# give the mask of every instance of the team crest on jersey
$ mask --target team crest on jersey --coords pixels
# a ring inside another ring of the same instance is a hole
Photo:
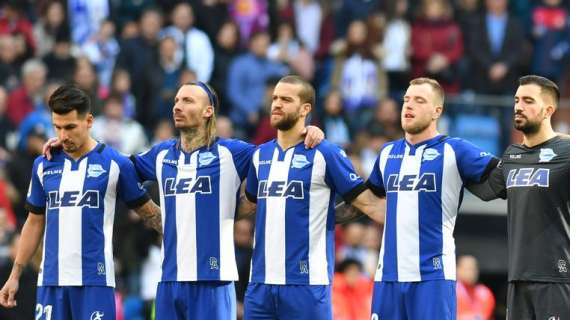
[[[219,266],[218,261],[216,257],[210,257],[209,260],[210,269],[213,270],[219,270]]]
[[[552,160],[553,158],[557,156],[557,154],[550,148],[541,148],[539,156],[539,162],[548,162]]]
[[[200,166],[206,166],[210,164],[216,157],[212,152],[205,152],[199,154],[198,161]]]
[[[293,157],[291,167],[292,168],[300,169],[303,168],[309,164],[310,164],[305,155],[299,154],[295,154]]]
[[[87,171],[87,178],[92,177],[96,178],[100,176],[104,173],[106,172],[100,164],[89,164]]]
[[[427,148],[423,153],[422,163],[424,161],[430,161],[436,159],[440,154],[437,150],[432,148]]]

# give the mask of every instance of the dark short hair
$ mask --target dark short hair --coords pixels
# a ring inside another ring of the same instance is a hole
[[[533,84],[539,86],[541,89],[541,93],[547,94],[554,99],[555,107],[557,107],[560,99],[560,91],[558,86],[552,81],[544,77],[536,75],[527,75],[519,78],[519,86]]]
[[[363,270],[363,264],[358,260],[351,258],[346,258],[337,265],[337,271],[343,273],[349,268],[353,266],[357,267],[361,273]]]
[[[85,115],[90,112],[91,108],[89,96],[82,90],[72,84],[65,84],[56,89],[49,98],[48,104],[51,111],[57,114],[63,115],[76,110],[79,115]]]
[[[289,75],[284,77],[279,80],[280,83],[285,83],[299,85],[301,86],[301,90],[299,92],[299,96],[302,103],[309,103],[313,109],[315,106],[315,89],[310,83],[299,76],[295,75]]]

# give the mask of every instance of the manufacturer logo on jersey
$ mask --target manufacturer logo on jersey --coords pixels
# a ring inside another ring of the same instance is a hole
[[[308,262],[305,260],[301,261],[300,262],[300,273],[303,274],[309,274],[309,271]]]
[[[550,148],[541,148],[539,156],[539,162],[548,162],[552,160],[553,158],[557,156],[557,154]]]
[[[390,175],[387,180],[386,190],[387,192],[410,191],[418,191],[433,192],[437,191],[436,188],[436,179],[434,173],[425,173],[419,176],[417,175],[404,175],[400,176],[396,174]]]
[[[404,157],[404,155],[402,154],[390,154],[386,157],[389,159],[403,159]]]
[[[190,194],[194,193],[207,194],[212,194],[211,180],[209,176],[199,176],[195,179],[191,178],[180,178],[177,183],[174,178],[169,178],[165,179],[164,186],[164,196],[172,196],[178,194]]]
[[[62,174],[62,170],[61,169],[57,169],[55,170],[45,170],[43,173],[44,177],[45,176],[49,175]]]
[[[550,320],[560,320],[562,319],[558,316],[551,316],[547,319]]]
[[[89,164],[88,166],[87,173],[87,177],[93,177],[95,178],[100,176],[104,173],[106,172],[100,164]]]
[[[284,198],[303,199],[304,197],[304,186],[303,181],[293,180],[288,182],[282,181],[273,181],[269,182],[266,180],[260,180],[258,188],[258,198],[280,197]]]
[[[437,150],[432,148],[427,148],[423,153],[422,162],[426,161],[430,161],[436,159],[440,154]]]
[[[203,152],[205,153],[200,153],[198,157],[198,161],[200,166],[206,166],[212,163],[212,161],[217,157],[211,152]]]
[[[565,260],[561,259],[559,261],[558,259],[557,265],[559,273],[567,273],[568,271],[567,266],[567,262]]]
[[[175,166],[177,166],[178,161],[177,160],[167,159],[163,159],[163,163]]]
[[[106,274],[105,269],[105,264],[100,262],[98,263],[97,264],[97,274],[100,275],[104,275]]]
[[[536,169],[532,168],[522,168],[518,169],[513,169],[509,171],[506,182],[507,188],[516,187],[529,187],[534,186],[545,187],[549,187],[549,169],[541,168]]]
[[[291,168],[293,168],[300,169],[305,167],[310,164],[305,155],[299,154],[295,154],[293,157],[291,164]]]
[[[218,261],[216,257],[210,257],[209,260],[210,269],[213,270],[219,270],[219,266]]]
[[[260,160],[259,163],[259,165],[269,165],[271,164],[271,160]]]
[[[441,270],[442,268],[441,259],[438,257],[436,257],[432,259],[433,267],[434,270]]]
[[[521,154],[517,154],[515,155],[512,154],[508,156],[510,157],[508,158],[513,159],[521,159],[522,157],[522,155]]]
[[[91,320],[103,320],[104,314],[103,312],[99,311],[95,311],[91,314],[90,319]]]
[[[80,207],[99,208],[99,190],[87,190],[82,194],[78,191],[65,191],[60,194],[59,191],[52,191],[48,193],[48,208],[51,209],[63,207]]]

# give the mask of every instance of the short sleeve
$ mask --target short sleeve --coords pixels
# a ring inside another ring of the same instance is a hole
[[[317,149],[324,153],[324,157],[326,161],[326,180],[329,187],[334,188],[336,192],[342,196],[346,203],[350,203],[361,193],[366,189],[364,182],[361,177],[359,177],[344,150],[335,145],[329,143],[323,144],[323,146]]]
[[[159,149],[159,145],[155,145],[150,149],[144,152],[131,156],[130,158],[134,165],[136,172],[143,181],[156,181],[156,159]]]
[[[373,168],[369,177],[367,181],[367,186],[373,193],[379,197],[384,197],[386,194],[384,186],[383,179],[380,167],[380,154],[376,160]]]
[[[481,181],[482,177],[488,174],[496,164],[496,157],[489,153],[484,151],[477,146],[465,140],[458,139],[457,143],[454,146],[457,162],[458,169],[461,176],[466,184],[471,182],[476,183]]]
[[[43,166],[44,162],[42,157],[38,157],[35,161],[33,166],[31,178],[27,195],[26,199],[25,208],[30,212],[36,214],[45,214],[46,204],[46,197],[42,182],[43,176]]]
[[[245,194],[248,200],[252,202],[257,202],[258,178],[257,170],[256,169],[256,165],[259,161],[259,152],[254,153],[250,162],[246,183]]]
[[[132,162],[127,159],[121,159],[119,165],[120,173],[119,171],[118,186],[118,197],[125,202],[129,208],[136,208],[147,202],[150,198],[144,188]]]
[[[246,178],[250,167],[252,156],[257,146],[245,142],[240,140],[232,140],[228,142],[228,147],[231,151],[234,163],[239,176],[242,181]]]

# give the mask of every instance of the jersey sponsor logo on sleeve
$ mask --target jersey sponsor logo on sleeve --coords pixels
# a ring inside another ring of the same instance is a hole
[[[212,163],[212,161],[217,157],[211,152],[203,152],[205,153],[200,153],[198,157],[198,161],[200,166],[206,166]]]
[[[297,180],[292,180],[288,182],[284,181],[273,181],[269,182],[266,180],[259,181],[258,194],[258,199],[268,198],[273,197],[277,197],[299,199],[304,199],[304,185],[303,181]]]
[[[386,188],[386,192],[411,191],[418,191],[433,192],[437,191],[436,186],[436,178],[434,173],[424,173],[421,175],[403,175],[393,174],[388,176]]]
[[[92,177],[96,178],[100,176],[106,172],[107,171],[103,169],[102,165],[98,164],[89,164],[87,171],[87,178]]]
[[[487,157],[492,155],[490,154],[492,153],[483,151],[481,152],[480,153],[480,157]]]
[[[94,311],[90,316],[90,320],[103,320],[104,314],[103,312],[99,311]]]
[[[305,167],[310,164],[305,155],[301,154],[295,154],[291,162],[291,168],[293,168],[300,169]]]
[[[549,187],[549,174],[550,170],[545,168],[521,168],[519,169],[513,169],[509,171],[506,182],[507,188],[516,187],[530,187],[534,186],[543,187]]]
[[[539,162],[548,162],[552,160],[553,158],[557,156],[557,154],[550,148],[541,148],[539,156]]]
[[[207,194],[211,194],[212,192],[211,181],[210,176],[199,176],[195,179],[191,178],[182,178],[175,182],[175,178],[169,178],[165,179],[164,186],[164,196],[171,196],[179,194],[190,194],[194,193]]]
[[[422,162],[429,161],[431,161],[437,158],[440,154],[437,150],[432,148],[427,148],[423,153]]]
[[[48,193],[48,208],[51,209],[63,207],[80,207],[99,208],[99,190],[87,190],[83,193],[76,191],[64,191],[61,195],[59,191],[52,191]]]

